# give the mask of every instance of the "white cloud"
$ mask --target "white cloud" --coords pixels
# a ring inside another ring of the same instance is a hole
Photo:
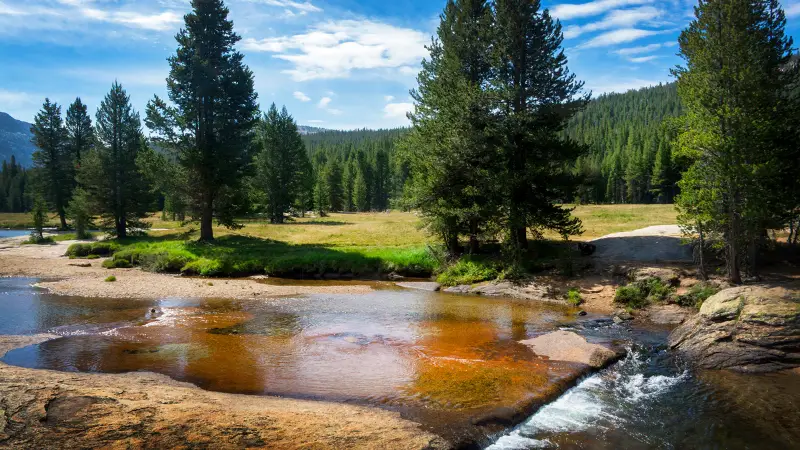
[[[429,41],[429,35],[413,29],[396,27],[391,25],[367,20],[343,20],[322,23],[311,27],[306,33],[259,40],[251,38],[243,40],[244,50],[275,53],[274,57],[290,62],[295,67],[284,71],[297,81],[316,79],[346,78],[355,70],[386,69],[398,69],[402,72],[412,71],[428,53],[424,47]]]
[[[576,38],[585,33],[596,31],[625,27],[631,27],[641,22],[651,21],[664,15],[665,11],[660,9],[648,6],[631,9],[610,11],[601,21],[590,23],[583,25],[575,25],[569,26],[564,29],[564,37],[567,39]]]
[[[175,12],[167,11],[155,14],[148,14],[130,11],[109,11],[92,8],[84,8],[79,11],[86,17],[93,20],[120,24],[131,27],[157,31],[165,31],[174,28],[178,24],[182,22],[182,17]]]
[[[308,102],[311,100],[307,95],[300,91],[295,91],[293,94],[294,97],[302,102]]]
[[[651,80],[636,78],[630,78],[610,77],[606,76],[593,80],[587,80],[586,89],[591,90],[594,97],[602,94],[613,93],[623,93],[635,89],[658,85],[661,82]]]
[[[650,56],[636,57],[628,58],[629,61],[635,63],[643,63],[647,62],[652,61],[659,58],[659,56],[655,55],[648,55]]]
[[[330,103],[333,100],[329,97],[324,97],[322,98],[321,98],[318,104],[318,107],[323,109],[327,107]]]
[[[646,53],[657,50],[667,45],[666,44],[660,43],[656,43],[643,46],[625,48],[614,51],[614,53],[624,56],[636,55],[639,54]]]
[[[795,17],[800,16],[800,2],[796,2],[796,3],[788,5],[785,9],[785,13],[786,17],[790,18],[794,18]]]
[[[388,103],[392,102],[393,101],[395,97],[391,95],[388,95],[384,97],[384,101]]]
[[[308,1],[301,2],[289,0],[250,0],[251,2],[262,3],[272,6],[282,7],[286,8],[285,11],[293,12],[298,11],[300,15],[312,12],[320,12],[323,10]]]
[[[389,118],[397,119],[398,118],[405,118],[407,113],[414,110],[414,105],[411,103],[389,103],[383,109],[384,113],[384,117]]]
[[[654,0],[596,0],[591,2],[579,4],[562,4],[554,5],[550,10],[553,16],[561,20],[567,20],[575,18],[594,16],[619,7],[652,3]]]
[[[594,48],[610,46],[618,44],[630,42],[647,37],[667,32],[664,30],[647,30],[632,28],[625,28],[600,34],[580,46],[580,48]]]

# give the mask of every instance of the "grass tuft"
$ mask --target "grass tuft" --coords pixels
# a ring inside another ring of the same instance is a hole
[[[711,283],[701,282],[691,287],[688,293],[678,296],[677,302],[680,306],[693,307],[698,309],[702,306],[703,302],[713,295],[719,292],[719,288]]]
[[[116,282],[117,280],[117,278],[113,275],[106,277],[104,281],[107,282]]]
[[[496,263],[479,258],[465,256],[445,269],[437,278],[437,282],[444,286],[451,286],[473,284],[498,278],[501,273]]]
[[[575,288],[570,288],[567,294],[567,303],[572,306],[577,307],[583,303],[583,299],[579,289]]]
[[[70,245],[64,255],[73,258],[86,258],[91,255],[95,255],[99,257],[109,256],[116,252],[121,247],[118,243],[111,241],[102,241],[104,242],[86,243],[78,243]]]
[[[614,301],[629,308],[636,309],[642,308],[650,304],[665,301],[674,292],[673,288],[663,282],[661,279],[653,277],[643,280],[633,282],[625,286],[619,287],[616,292]]]

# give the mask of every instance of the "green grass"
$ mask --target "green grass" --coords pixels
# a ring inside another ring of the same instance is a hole
[[[460,259],[448,267],[441,273],[437,276],[437,281],[444,286],[469,285],[498,278],[501,272],[499,265],[494,261],[484,258],[478,258],[466,256]]]
[[[57,242],[61,242],[71,240],[78,240],[76,233],[62,233],[53,235],[53,240]],[[102,233],[96,232],[87,232],[88,237],[84,239],[86,240],[93,239],[102,235]]]
[[[147,271],[208,276],[241,276],[261,274],[302,278],[334,273],[342,275],[361,276],[371,276],[392,272],[408,276],[429,276],[436,269],[436,261],[425,246],[395,247],[327,247],[312,245],[295,245],[247,236],[231,235],[223,236],[210,243],[191,240],[177,239],[178,235],[158,237],[131,238],[119,242],[120,248],[103,265],[108,268],[123,267],[140,267]]]
[[[583,299],[579,289],[571,288],[567,294],[567,303],[572,306],[577,307],[583,303]]]
[[[106,277],[104,281],[107,282],[116,282],[117,280],[117,278],[113,275]]]
[[[70,245],[64,255],[73,258],[87,258],[90,256],[102,257],[103,256],[110,256],[118,250],[120,249],[120,243],[113,241],[101,241],[103,242],[85,243],[78,243]]]
[[[703,302],[713,295],[719,292],[719,288],[712,284],[704,282],[696,284],[690,288],[689,292],[678,297],[678,304],[682,306],[693,307],[698,309],[702,306]]]
[[[668,299],[675,290],[658,278],[648,278],[648,279],[632,282],[625,286],[619,287],[616,292],[614,301],[629,308],[636,309],[643,308],[650,304],[664,301]]]
[[[32,235],[25,241],[21,244],[26,245],[49,245],[54,243],[56,241],[52,237],[48,236],[42,237],[41,238],[37,237],[36,238]]]

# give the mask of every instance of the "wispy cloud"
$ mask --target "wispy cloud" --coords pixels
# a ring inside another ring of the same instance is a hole
[[[584,25],[573,25],[569,26],[564,29],[564,35],[566,39],[576,38],[586,33],[604,30],[627,27],[631,27],[640,23],[652,21],[664,15],[665,11],[661,9],[649,6],[644,6],[637,8],[611,11],[600,21],[588,23]]]
[[[668,43],[656,43],[643,46],[625,48],[614,51],[614,53],[624,56],[639,55],[637,54],[648,53],[674,44],[670,42]]]
[[[318,107],[323,109],[327,107],[330,103],[333,100],[329,97],[324,97],[322,98],[321,98],[318,104]]]
[[[787,5],[785,9],[785,13],[786,17],[792,18],[800,16],[800,2],[796,2],[792,4]]]
[[[653,0],[596,0],[591,2],[579,4],[559,4],[555,5],[551,8],[551,12],[554,17],[563,20],[567,20],[575,18],[595,16],[619,7],[638,5],[653,3]]]
[[[292,63],[294,68],[284,71],[297,81],[303,81],[315,79],[329,79],[349,77],[353,70],[403,68],[412,71],[428,53],[424,47],[430,38],[427,34],[413,29],[396,27],[388,24],[366,20],[344,20],[323,23],[313,26],[306,33],[258,40],[250,38],[243,41],[243,48],[250,51],[273,52],[275,57]]]
[[[643,63],[652,61],[657,59],[661,57],[657,55],[650,55],[648,56],[638,57],[634,57],[628,58],[628,62],[629,61],[633,63]]]
[[[587,49],[592,48],[605,47],[635,41],[647,37],[652,36],[666,32],[666,30],[648,30],[632,28],[626,28],[603,33],[591,39],[578,47]]]
[[[295,91],[293,94],[294,98],[301,101],[302,102],[308,102],[311,100],[307,95],[300,91]]]
[[[407,103],[390,103],[386,105],[383,109],[385,118],[390,118],[394,119],[401,118],[405,118],[406,114],[414,110],[414,105],[411,103]]]

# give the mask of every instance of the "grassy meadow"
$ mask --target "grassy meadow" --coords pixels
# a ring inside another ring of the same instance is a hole
[[[198,224],[162,220],[159,213],[147,218],[152,228],[147,235],[109,242],[78,245],[70,250],[70,256],[77,258],[111,256],[105,263],[107,267],[128,267],[137,266],[149,271],[209,276],[243,276],[257,274],[305,278],[312,277],[371,277],[393,272],[408,276],[428,276],[442,270],[441,263],[429,249],[436,240],[419,227],[419,218],[413,213],[395,211],[387,213],[335,213],[323,218],[311,217],[295,219],[285,224],[272,224],[260,219],[242,219],[242,229],[230,230],[220,227],[215,228],[216,241],[210,244],[197,242]],[[672,205],[589,205],[576,207],[574,214],[582,219],[586,232],[574,240],[593,239],[609,233],[632,230],[652,225],[676,223],[676,214]],[[464,260],[440,274],[440,280],[446,284],[468,283],[496,277],[504,270],[495,260],[480,257]],[[18,229],[29,225],[24,214],[0,214],[0,224],[16,224]],[[64,233],[58,240],[74,237]]]

